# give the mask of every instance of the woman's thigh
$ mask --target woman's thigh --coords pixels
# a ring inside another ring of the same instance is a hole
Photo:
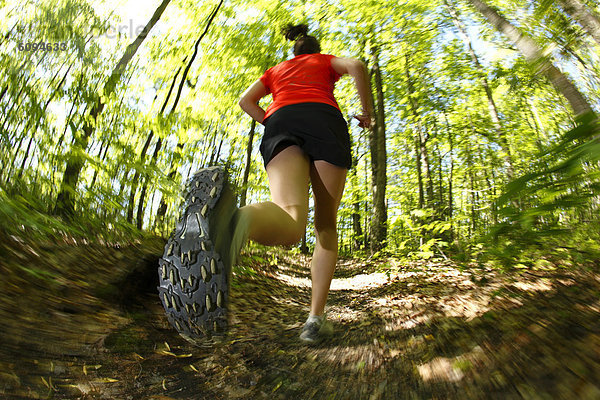
[[[336,229],[337,212],[343,193],[347,172],[346,168],[340,167],[323,160],[317,160],[312,163],[310,171],[310,176],[315,205],[315,227],[317,231],[328,229]]]
[[[280,207],[287,211],[297,222],[301,222],[305,225],[308,212],[308,195],[310,163],[309,159],[300,147],[293,145],[282,150],[267,164],[266,169],[269,180],[272,201]]]

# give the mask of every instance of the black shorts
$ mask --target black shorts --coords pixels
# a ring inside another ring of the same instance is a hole
[[[296,145],[303,149],[311,160],[324,160],[332,164],[349,169],[352,163],[350,141],[347,124],[342,114],[337,108],[325,103],[300,103],[282,107],[269,116],[264,122],[265,128],[260,150],[265,165],[282,150],[289,146]]]

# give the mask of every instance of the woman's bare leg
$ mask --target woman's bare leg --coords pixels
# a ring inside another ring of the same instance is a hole
[[[344,189],[347,169],[339,167],[322,160],[317,160],[311,165],[310,176],[315,203],[315,228],[316,242],[311,265],[312,286],[311,315],[323,315],[331,282],[336,265],[338,252],[337,229],[337,213]]]
[[[272,201],[252,204],[240,208],[240,218],[245,219],[248,226],[248,238],[264,245],[290,245],[298,242],[302,237],[306,227],[308,208],[308,194],[310,163],[308,158],[299,146],[289,146],[276,155],[266,166]]]

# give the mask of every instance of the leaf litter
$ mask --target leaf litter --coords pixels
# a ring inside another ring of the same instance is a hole
[[[241,266],[234,271],[230,308],[231,328],[225,336],[201,346],[192,346],[170,328],[152,284],[133,285],[131,281],[144,282],[157,272],[150,255],[161,253],[161,240],[113,246],[33,243],[8,239],[2,241],[0,268],[7,289],[1,294],[0,316],[3,344],[0,348],[0,394],[9,398],[114,399],[413,399],[428,398],[458,399],[503,398],[600,398],[600,274],[593,268],[554,269],[505,273],[492,270],[466,269],[448,260],[414,261],[340,259],[328,303],[328,316],[334,325],[335,335],[314,347],[300,344],[297,338],[310,304],[309,258],[295,252],[251,247],[244,255]]]

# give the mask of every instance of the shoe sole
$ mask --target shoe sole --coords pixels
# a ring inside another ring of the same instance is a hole
[[[215,335],[222,334],[228,327],[227,312],[230,274],[210,237],[210,229],[209,218],[220,197],[227,190],[226,174],[220,166],[199,170],[189,182],[182,215],[166,245],[164,253],[159,262],[159,295],[169,321],[182,337],[194,343],[203,339],[210,339]]]

